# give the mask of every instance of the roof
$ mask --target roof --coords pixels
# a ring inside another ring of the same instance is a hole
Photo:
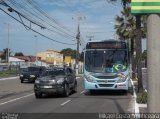
[[[15,56],[16,58],[30,62],[35,62],[36,61],[36,57],[34,56]]]
[[[9,62],[25,62],[25,60],[22,60],[15,57],[9,57]]]

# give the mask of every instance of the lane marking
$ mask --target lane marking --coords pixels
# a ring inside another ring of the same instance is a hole
[[[147,89],[145,89],[145,92],[147,92]]]
[[[85,90],[83,90],[80,94],[86,93],[85,92]]]
[[[81,79],[81,77],[76,77],[76,79]]]
[[[131,79],[130,78],[131,84],[133,87],[133,93],[135,98],[137,98],[137,97],[134,84],[132,80],[133,79]]]
[[[63,106],[71,101],[72,100],[69,100],[65,101],[65,102],[60,105]]]
[[[14,77],[2,78],[0,80],[1,81],[13,79],[15,79],[20,78],[18,76],[16,77]]]
[[[139,112],[139,106],[137,102],[136,101],[137,97],[134,84],[131,78],[130,79],[131,83],[133,87],[133,91],[135,100],[135,105],[134,103],[135,109],[135,113],[137,118],[139,119],[140,118],[139,115],[140,117]]]
[[[30,96],[34,95],[34,93],[32,93],[21,97],[10,100],[2,103],[0,103],[0,106],[5,104],[19,100]]]

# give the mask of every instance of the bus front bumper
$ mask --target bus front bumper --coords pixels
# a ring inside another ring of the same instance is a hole
[[[88,81],[84,79],[84,86],[85,90],[128,90],[128,81],[127,81],[120,83],[98,83],[88,82]]]

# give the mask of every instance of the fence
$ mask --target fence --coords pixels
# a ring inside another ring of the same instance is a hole
[[[17,65],[12,65],[0,64],[0,78],[5,77],[15,76],[19,75],[20,69],[21,68]]]

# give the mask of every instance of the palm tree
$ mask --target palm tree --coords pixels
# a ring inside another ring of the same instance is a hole
[[[137,16],[135,17],[131,15],[131,9],[129,5],[129,1],[127,0],[127,3],[123,4],[124,5],[123,10],[122,12],[121,10],[121,14],[120,16],[116,16],[115,21],[116,19],[117,24],[115,26],[116,32],[119,36],[120,38],[125,39],[126,39],[131,42],[131,55],[132,69],[134,72],[136,67],[137,67],[138,75],[138,91],[142,90],[143,89],[142,80],[141,62],[142,53],[141,40],[142,36],[145,37],[146,31],[145,24],[144,26],[145,17]],[[136,58],[134,58],[133,53],[134,53],[134,49],[136,49]],[[122,2],[125,1],[126,3],[126,0],[122,0]],[[133,77],[131,78],[134,78],[134,74],[133,72]],[[135,44],[137,45],[134,45]]]
[[[126,7],[122,10],[124,11],[121,11],[121,15],[120,16],[116,16],[115,21],[116,19],[116,26],[115,24],[116,33],[119,35],[120,39],[124,39],[129,41],[130,43],[129,42],[130,46],[130,50],[131,52],[130,51],[131,60],[130,58],[132,65],[132,71],[135,71],[135,64],[134,60],[135,62],[134,58],[135,60],[133,53],[134,55],[135,45],[134,45],[135,29],[136,29],[135,24],[136,24],[135,17],[131,15],[131,11],[130,7]],[[135,78],[135,73],[132,73],[132,78]]]

